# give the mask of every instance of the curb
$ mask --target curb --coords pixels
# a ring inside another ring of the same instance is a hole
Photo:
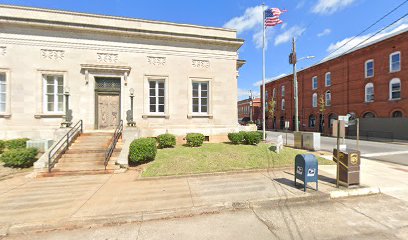
[[[361,196],[365,196],[379,194],[381,193],[381,189],[378,187],[366,187],[364,188],[353,189],[347,190],[348,191],[342,190],[334,191],[330,192],[330,198],[333,199],[344,198],[348,197]]]

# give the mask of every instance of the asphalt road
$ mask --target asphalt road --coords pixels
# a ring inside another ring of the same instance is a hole
[[[256,239],[351,239],[408,239],[408,206],[406,202],[381,194],[372,196],[318,202],[310,201],[293,204],[281,204],[277,206],[271,206],[267,204],[254,205],[251,209],[232,211],[182,218],[168,219],[156,221],[145,221],[141,223],[122,224],[100,227],[60,231],[53,231],[42,233],[29,233],[22,235],[5,237],[5,239],[39,239],[43,240],[52,239],[64,240],[69,239],[159,239],[184,239],[188,240],[195,239],[223,239],[227,240]]]
[[[360,140],[359,146],[361,153],[362,157],[366,158],[371,159],[405,165],[408,165],[408,143],[392,143],[384,142],[368,141],[364,141]],[[336,138],[330,137],[325,137],[321,136],[321,150],[332,152],[334,147],[336,146]],[[282,135],[285,144],[286,142],[286,133],[280,132],[275,132],[267,131],[267,139],[270,140],[275,141],[278,135]],[[356,140],[349,139],[345,139],[345,143],[348,147],[346,148],[357,149],[357,145]],[[293,133],[287,133],[288,145],[294,145],[294,138]]]

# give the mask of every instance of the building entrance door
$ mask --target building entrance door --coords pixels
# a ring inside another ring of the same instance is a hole
[[[120,86],[121,78],[103,78],[99,77],[96,78],[95,93],[95,100],[96,106],[95,113],[95,127],[98,129],[114,129],[119,123],[121,118],[120,113]]]

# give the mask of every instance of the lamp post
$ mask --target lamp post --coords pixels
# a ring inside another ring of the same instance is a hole
[[[65,101],[65,120],[62,124],[63,126],[68,127],[72,124],[71,119],[69,107],[69,103],[70,89],[69,87],[65,87],[64,91]]]
[[[135,126],[136,124],[133,119],[133,103],[134,93],[134,89],[132,88],[129,89],[131,103],[131,107],[129,119],[128,124],[128,126]]]
[[[250,97],[249,95],[250,101],[249,103],[250,107],[250,122],[253,122],[253,109],[252,111],[253,107],[253,103],[252,90],[250,90]]]
[[[296,66],[297,62],[307,59],[311,59],[315,58],[315,56],[311,56],[303,57],[299,59],[297,59],[296,52],[296,41],[294,37],[293,39],[292,44],[292,52],[289,57],[289,60],[290,64],[293,64],[294,88],[295,111],[295,131],[298,132],[299,130],[299,119],[298,100],[298,88],[297,73]]]

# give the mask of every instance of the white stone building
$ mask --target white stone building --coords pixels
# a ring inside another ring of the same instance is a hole
[[[245,41],[237,38],[236,30],[173,23],[42,9],[4,5],[0,6],[0,139],[23,137],[52,139],[64,120],[65,112],[65,92],[69,92],[69,108],[72,112],[72,122],[83,120],[85,131],[114,128],[122,118],[126,126],[127,112],[130,108],[130,90],[134,89],[134,109],[133,116],[139,136],[155,136],[166,131],[181,136],[189,132],[200,132],[214,139],[238,128],[236,100],[238,69],[244,62],[239,60],[237,51]]]

